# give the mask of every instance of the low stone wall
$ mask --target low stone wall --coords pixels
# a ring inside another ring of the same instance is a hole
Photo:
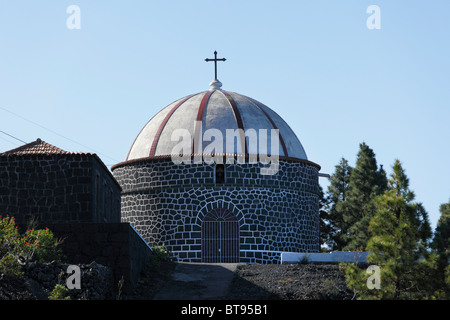
[[[337,263],[341,262],[358,263],[367,263],[367,256],[371,252],[363,252],[355,251],[357,252],[348,251],[346,252],[341,252],[319,253],[304,253],[285,252],[281,253],[281,264],[292,263],[298,263],[303,261],[307,262],[328,263]]]
[[[110,267],[113,273],[113,279],[116,285],[121,278],[125,280],[123,289],[126,293],[133,288],[137,280],[142,269],[148,261],[151,255],[151,249],[129,223],[59,223],[46,225],[54,234],[58,238],[63,240],[61,247],[64,253],[65,257],[64,261],[71,264],[88,264],[94,261],[99,264]]]
[[[120,187],[106,167],[96,155],[92,154],[28,154],[26,155],[0,155],[0,214],[14,216],[17,223],[25,224],[32,219],[37,219],[42,223],[53,222],[121,222],[120,209]]]

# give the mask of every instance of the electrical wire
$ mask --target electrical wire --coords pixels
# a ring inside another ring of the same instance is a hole
[[[0,140],[7,142],[9,143],[7,144],[11,144],[15,146],[20,146],[20,144],[7,139],[5,137],[1,136],[0,135]],[[1,154],[3,152],[1,151],[0,151]]]
[[[119,161],[107,155],[97,152],[93,149],[76,141],[61,134],[44,126],[39,124],[20,115],[5,108],[1,106],[0,105],[0,109],[1,109],[13,115],[39,127],[63,138],[79,145],[85,148],[90,150],[99,155],[101,155],[115,161],[116,163],[119,162]],[[22,142],[27,143],[22,140],[19,139],[12,136],[10,136]]]
[[[0,133],[2,133],[8,136],[17,140],[26,144],[27,142],[24,141],[16,137],[1,130],[0,129]]]

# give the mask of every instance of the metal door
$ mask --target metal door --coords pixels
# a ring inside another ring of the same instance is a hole
[[[215,209],[208,213],[205,217],[202,223],[202,261],[210,263],[234,263],[239,262],[239,223],[234,215],[229,211],[225,209]]]

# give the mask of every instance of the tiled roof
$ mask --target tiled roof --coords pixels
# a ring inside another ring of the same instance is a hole
[[[36,154],[71,154],[68,152],[52,145],[45,142],[38,138],[36,141],[32,142],[11,150],[1,153],[0,155],[15,155]]]
[[[61,149],[50,144],[45,142],[38,138],[37,140],[14,149],[0,153],[0,156],[14,157],[15,156],[25,156],[26,159],[28,156],[39,155],[75,155],[86,156],[95,160],[99,163],[112,178],[114,182],[118,185],[121,191],[121,187],[110,171],[100,158],[95,153],[73,152],[69,152]],[[65,157],[63,156],[59,156],[56,158]]]

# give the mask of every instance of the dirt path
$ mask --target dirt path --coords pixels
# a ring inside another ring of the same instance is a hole
[[[234,263],[217,264],[199,263],[177,263],[176,267],[169,280],[159,293],[155,295],[154,300],[213,300],[224,299],[228,291],[229,286],[234,276],[236,268],[240,264]]]

